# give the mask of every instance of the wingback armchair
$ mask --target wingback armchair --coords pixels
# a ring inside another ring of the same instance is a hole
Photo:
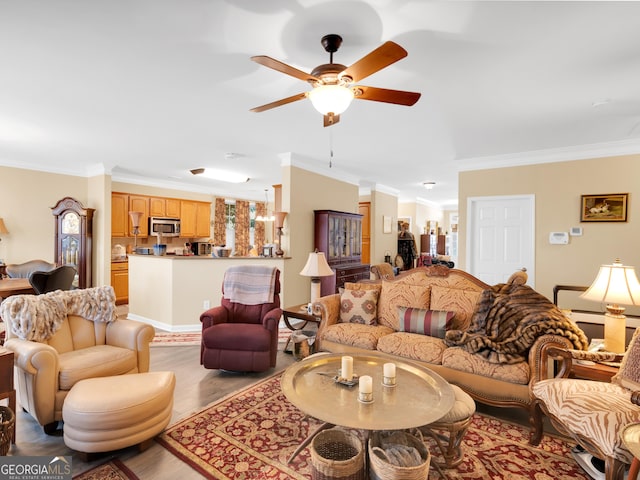
[[[280,272],[277,268],[258,266],[235,266],[228,269],[225,273],[222,287],[223,297],[219,306],[210,309],[201,314],[200,319],[202,326],[201,363],[205,368],[244,372],[262,372],[276,366],[278,338],[278,328],[282,311],[280,307]]]
[[[612,353],[550,348],[547,354],[560,360],[560,367],[556,378],[543,380],[533,384],[531,391],[533,397],[531,422],[533,427],[531,434],[531,443],[537,446],[542,436],[542,414],[546,414],[556,429],[572,438],[591,455],[605,462],[605,480],[623,480],[626,466],[631,463],[634,457],[625,446],[621,437],[622,429],[629,424],[640,422],[640,399],[637,394],[640,389],[640,329],[637,328],[624,356]],[[619,373],[613,377],[611,383],[567,378],[571,370],[571,365],[574,360],[607,361],[622,361]]]
[[[115,314],[115,295],[112,287],[108,286],[79,290],[59,291],[38,295],[20,295],[7,298],[0,306],[0,315],[7,324],[7,339],[4,346],[15,353],[15,374],[19,404],[42,425],[46,433],[53,433],[62,417],[63,404],[68,393],[77,382],[84,379],[149,371],[149,345],[156,331],[150,325],[135,321],[117,318]]]

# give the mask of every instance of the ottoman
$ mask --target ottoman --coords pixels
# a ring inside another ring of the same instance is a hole
[[[436,422],[422,427],[421,428],[422,433],[431,436],[435,441],[444,458],[445,462],[443,466],[447,468],[453,468],[462,462],[463,458],[462,447],[461,443],[464,436],[469,427],[476,408],[474,400],[465,392],[459,387],[455,385],[451,385],[454,391],[455,397],[455,401],[453,406],[448,413]]]
[[[83,453],[106,452],[136,445],[142,450],[151,445],[152,438],[161,432],[170,421],[172,414],[175,377],[174,372],[149,372],[145,373],[93,378],[80,381],[73,386],[64,401],[62,414],[64,423],[63,434],[65,444],[70,448]]]

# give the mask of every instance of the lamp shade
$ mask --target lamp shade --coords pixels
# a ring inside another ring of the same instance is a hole
[[[324,115],[331,113],[338,115],[344,112],[349,106],[354,97],[353,91],[346,87],[339,85],[321,85],[308,92],[308,97],[316,110]]]
[[[275,218],[274,216],[275,223],[276,224],[274,224],[276,228],[283,228],[284,226],[284,221],[287,215],[287,212],[275,212]]]
[[[612,265],[602,265],[595,280],[592,284],[581,296],[581,297],[589,300],[613,304],[632,305],[640,305],[640,285],[633,266],[625,266],[617,259]]]
[[[140,220],[143,215],[143,212],[134,211],[130,211],[132,212],[129,212],[130,218],[131,216],[132,225],[135,229],[140,227]]]
[[[4,222],[3,218],[0,218],[0,234],[8,234],[9,232]]]
[[[324,252],[311,252],[308,257],[307,261],[304,267],[300,273],[301,276],[316,277],[329,276],[334,275],[334,271],[330,268],[327,262],[325,257]]]

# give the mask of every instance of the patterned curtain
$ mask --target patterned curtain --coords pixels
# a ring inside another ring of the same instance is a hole
[[[219,197],[215,199],[214,216],[214,238],[213,238],[215,245],[222,245],[226,243],[226,210],[225,199]]]
[[[265,241],[265,222],[260,221],[256,221],[254,225],[254,231],[255,247],[258,253],[261,254]],[[256,202],[256,216],[262,215],[266,215],[267,213],[266,203]]]
[[[235,247],[236,255],[241,256],[248,256],[250,236],[250,216],[249,201],[236,200],[236,211],[235,234]]]

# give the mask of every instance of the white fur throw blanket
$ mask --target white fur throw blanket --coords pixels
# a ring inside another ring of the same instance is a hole
[[[0,316],[7,325],[12,334],[22,339],[39,342],[51,338],[61,325],[68,315],[76,315],[95,322],[110,322],[116,320],[115,292],[111,286],[104,286],[92,288],[64,291],[59,290],[41,295],[18,295],[9,297],[0,304]]]

